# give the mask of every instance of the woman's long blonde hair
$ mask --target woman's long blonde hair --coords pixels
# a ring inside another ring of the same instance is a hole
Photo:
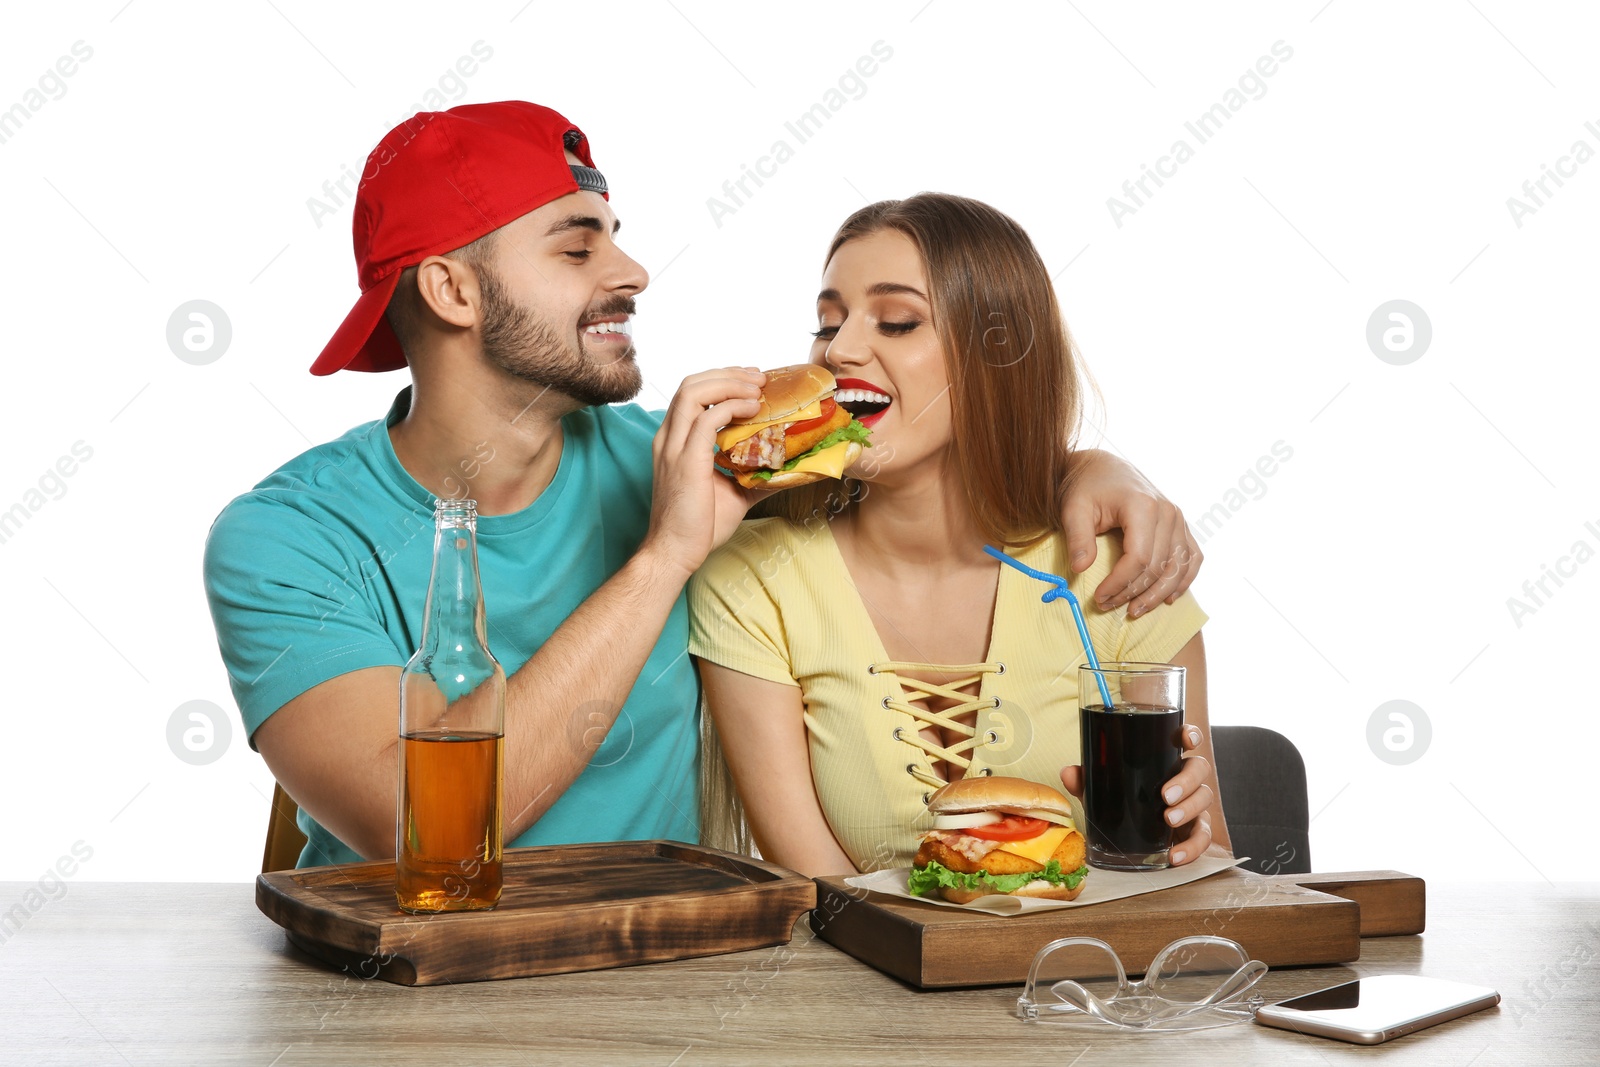
[[[1062,530],[1062,505],[1082,408],[1079,364],[1045,264],[1025,231],[1007,215],[977,200],[940,193],[922,193],[908,199],[881,201],[860,209],[845,220],[830,243],[824,266],[846,242],[889,229],[905,235],[917,246],[927,275],[933,322],[943,348],[952,414],[950,451],[973,521],[986,540],[998,546],[1025,547]],[[703,724],[702,839],[715,846],[748,853],[749,834],[708,714]],[[828,480],[786,491],[760,503],[751,516],[780,516],[798,524],[825,522],[866,495],[864,483],[848,478],[843,486]],[[862,462],[875,460],[869,448]]]

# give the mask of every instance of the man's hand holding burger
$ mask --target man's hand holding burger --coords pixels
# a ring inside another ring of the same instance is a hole
[[[719,430],[731,423],[757,415],[761,409],[761,388],[767,376],[755,368],[722,368],[687,376],[674,396],[652,445],[654,477],[650,525],[643,547],[682,570],[685,580],[734,532],[750,507],[767,492],[747,490],[717,472],[709,460],[715,449]]]
[[[650,532],[645,543],[689,574],[698,568],[715,548],[727,540],[754,502],[775,491],[842,475],[866,445],[869,430],[833,399],[836,381],[825,367],[803,363],[762,373],[754,368],[723,368],[686,377],[671,404],[653,445],[655,475]],[[733,473],[730,479],[717,471],[720,467]]]

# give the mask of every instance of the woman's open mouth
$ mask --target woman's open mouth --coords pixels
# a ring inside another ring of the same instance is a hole
[[[879,420],[892,404],[892,398],[874,383],[854,378],[836,378],[835,402],[848,411],[855,418],[869,428]]]

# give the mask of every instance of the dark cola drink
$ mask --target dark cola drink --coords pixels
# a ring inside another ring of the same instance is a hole
[[[1181,769],[1183,716],[1180,710],[1121,703],[1108,710],[1104,704],[1085,706],[1080,711],[1081,752],[1088,860],[1092,866],[1115,870],[1150,870],[1168,868],[1173,829],[1164,818],[1166,805],[1161,791]]]

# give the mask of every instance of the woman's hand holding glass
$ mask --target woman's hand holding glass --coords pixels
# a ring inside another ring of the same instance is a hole
[[[1212,812],[1217,809],[1218,790],[1209,746],[1203,746],[1204,736],[1198,725],[1185,725],[1182,733],[1183,765],[1181,771],[1163,786],[1163,797],[1167,805],[1163,816],[1167,823],[1175,828],[1175,838],[1171,854],[1172,866],[1178,866],[1191,862],[1205,852],[1213,843]],[[1083,788],[1082,768],[1076,764],[1061,769],[1060,776],[1065,789],[1081,799]]]

